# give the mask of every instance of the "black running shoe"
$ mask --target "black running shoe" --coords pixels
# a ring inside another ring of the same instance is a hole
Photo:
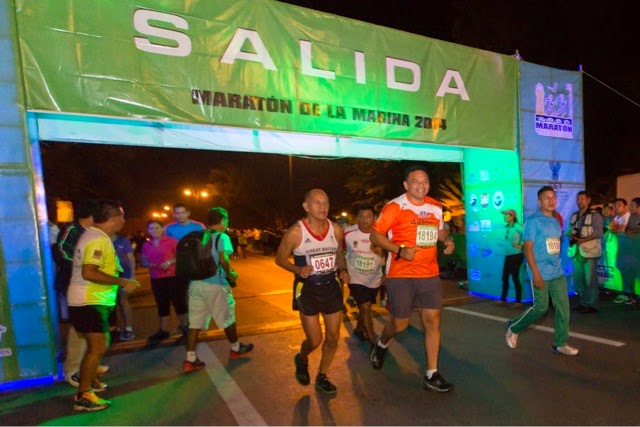
[[[423,388],[427,390],[438,392],[447,392],[453,389],[453,384],[448,382],[436,371],[429,380],[425,375],[423,382]]]
[[[148,340],[149,341],[153,343],[158,343],[164,340],[165,339],[169,338],[170,335],[168,331],[160,329],[156,332],[156,333],[149,337]]]
[[[330,382],[325,374],[320,374],[316,379],[315,385],[316,389],[321,391],[327,394],[333,394],[337,393],[337,387]]]
[[[377,337],[376,343],[371,351],[370,360],[371,364],[373,368],[378,370],[382,368],[384,361],[384,359],[387,349],[379,346],[380,341],[380,337]]]
[[[306,362],[302,361],[300,354],[296,354],[294,358],[295,370],[295,376],[298,383],[305,386],[310,384],[310,377],[308,369],[308,361]]]

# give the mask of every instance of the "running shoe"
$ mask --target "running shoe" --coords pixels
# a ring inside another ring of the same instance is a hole
[[[325,374],[319,374],[316,380],[315,385],[316,389],[325,393],[326,394],[333,394],[337,393],[337,389],[335,385],[330,382]]]
[[[111,404],[111,401],[99,398],[94,392],[84,392],[79,399],[77,395],[74,398],[74,405],[73,409],[76,411],[86,411],[90,412],[103,410],[108,408]]]
[[[617,304],[626,303],[629,299],[627,296],[623,295],[618,295],[614,300],[613,302]]]
[[[298,383],[305,386],[310,384],[310,377],[308,369],[308,361],[302,361],[300,354],[296,354],[294,358],[295,370],[295,377]]]
[[[513,332],[512,331],[510,327],[511,325],[511,320],[507,321],[507,329],[505,337],[506,343],[507,344],[509,348],[514,349],[516,348],[518,340],[518,334],[517,334]]]
[[[108,387],[106,383],[100,382],[97,378],[93,380],[92,389],[93,392],[100,392],[105,391]],[[71,386],[75,387],[79,387],[80,376],[79,372],[77,372],[66,378],[66,380]]]
[[[569,356],[574,356],[578,355],[579,351],[579,350],[568,345],[564,345],[566,346],[552,346],[552,352],[556,354],[561,354]]]
[[[381,337],[377,337],[376,343],[371,351],[370,358],[370,362],[373,368],[378,370],[382,368],[384,361],[384,359],[387,349],[383,348],[379,345]]]
[[[425,374],[423,381],[423,388],[430,391],[441,392],[447,392],[453,389],[453,384],[448,382],[436,371],[429,380]]]
[[[120,340],[123,341],[129,341],[134,339],[135,337],[133,331],[125,330],[120,334]]]
[[[240,343],[240,346],[238,351],[234,351],[232,348],[230,351],[230,359],[236,359],[241,357],[245,354],[253,350],[254,346],[253,344],[244,344]]]
[[[197,359],[193,362],[186,360],[183,363],[183,372],[187,373],[190,372],[197,371],[203,369],[205,366],[205,362],[202,362],[200,359],[196,358]]]
[[[165,339],[169,338],[170,335],[168,331],[160,329],[155,333],[147,339],[151,342],[159,342]]]

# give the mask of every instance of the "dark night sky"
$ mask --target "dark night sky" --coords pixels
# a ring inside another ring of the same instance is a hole
[[[334,0],[288,0],[284,2],[450,42],[510,55],[518,50],[524,61],[560,69],[577,70],[581,64],[585,72],[599,80],[583,75],[585,126],[585,156],[587,189],[593,193],[611,198],[615,195],[615,175],[640,172],[640,159],[636,152],[636,128],[640,114],[640,81],[635,77],[640,64],[635,44],[640,37],[631,2],[613,2],[595,7],[581,1],[452,0],[448,1],[400,0],[377,2]],[[119,150],[114,161],[125,165],[134,175],[134,180],[118,182],[117,173],[102,169],[97,177],[75,176],[77,182],[106,180],[108,185],[124,194],[133,193],[138,200],[151,192],[153,200],[170,199],[170,194],[179,195],[179,187],[191,183],[205,182],[209,171],[229,161],[260,171],[269,189],[288,196],[288,156],[177,150],[139,149]],[[315,162],[297,158],[294,161],[295,193],[303,193],[312,183],[308,180],[315,176],[319,186],[326,187],[320,178],[334,180],[335,194],[340,191],[345,171],[338,161]],[[42,148],[47,195],[66,193],[65,181],[58,184],[47,178],[68,153],[57,147],[61,144],[51,144]],[[76,159],[90,163],[92,154],[102,156],[105,147],[88,146],[71,150]],[[274,199],[275,204],[290,203],[286,200]],[[162,182],[170,182],[171,188],[164,188]],[[142,214],[137,207],[135,214]],[[631,101],[613,91],[619,92]]]

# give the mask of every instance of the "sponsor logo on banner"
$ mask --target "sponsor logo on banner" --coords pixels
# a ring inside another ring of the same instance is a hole
[[[472,210],[474,211],[478,211],[479,209],[478,203],[477,196],[476,194],[471,194],[470,197],[470,205]]]
[[[475,280],[476,281],[480,280],[482,275],[480,270],[478,269],[470,269],[469,272],[469,276],[471,280]]]
[[[561,162],[557,161],[550,161],[549,164],[552,176],[552,182],[549,183],[550,186],[556,190],[558,190],[562,188],[562,184],[559,180],[559,172],[561,168]]]
[[[494,208],[498,209],[502,209],[502,208],[504,204],[504,197],[502,192],[500,191],[496,191],[493,196],[493,202]]]
[[[485,193],[481,194],[481,205],[483,208],[487,208],[489,204],[489,195],[488,193]]]
[[[603,284],[614,277],[614,267],[612,266],[605,265],[601,264],[597,264],[597,276],[598,282],[599,284]]]
[[[480,229],[483,231],[491,231],[491,220],[481,220],[480,223]]]
[[[7,357],[12,355],[12,349],[10,348],[0,348],[0,358],[5,357]],[[0,343],[1,343],[3,335],[7,332],[7,327],[4,325],[0,325]]]
[[[535,97],[536,101],[535,110],[535,131],[538,135],[558,138],[573,139],[573,85],[568,83],[563,87],[556,82],[551,86],[546,86],[538,82],[535,88]]]
[[[470,244],[469,247],[469,254],[473,257],[477,256],[479,248],[477,244]]]
[[[473,222],[469,224],[468,231],[471,232],[479,232],[480,230],[480,226],[478,222],[479,221],[473,221]]]
[[[490,174],[488,170],[480,170],[480,181],[488,181],[490,178]]]

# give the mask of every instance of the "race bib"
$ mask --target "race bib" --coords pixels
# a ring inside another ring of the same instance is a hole
[[[313,268],[313,274],[321,274],[330,272],[335,270],[336,254],[334,253],[326,253],[324,254],[310,255],[310,262]]]
[[[556,255],[560,253],[560,239],[558,238],[546,238],[547,253],[551,255]]]
[[[373,258],[367,257],[357,256],[356,260],[355,261],[355,266],[358,271],[367,272],[373,271],[375,262]]]
[[[421,247],[428,247],[435,246],[438,240],[438,230],[437,226],[424,224],[422,224],[417,226],[416,246]]]

